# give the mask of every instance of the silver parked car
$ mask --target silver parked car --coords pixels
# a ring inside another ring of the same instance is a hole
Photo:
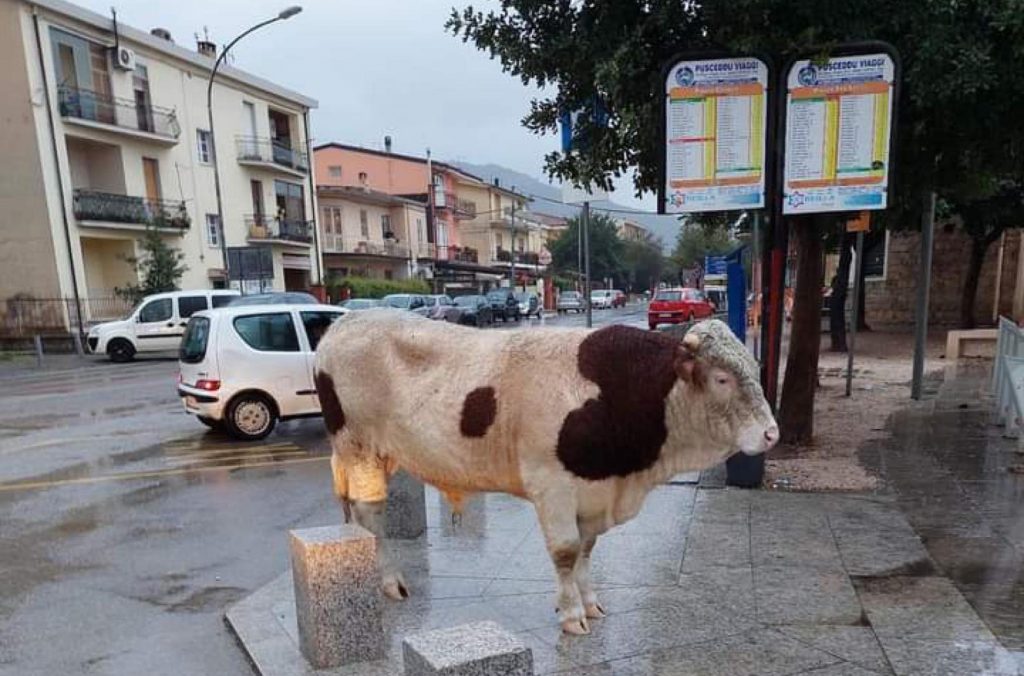
[[[559,294],[556,306],[557,313],[565,313],[572,311],[579,313],[585,311],[585,301],[583,296],[580,292],[574,291],[566,291]]]
[[[426,299],[423,295],[415,294],[392,294],[384,297],[382,300],[382,306],[406,310],[410,311],[421,316],[427,316],[429,310]]]

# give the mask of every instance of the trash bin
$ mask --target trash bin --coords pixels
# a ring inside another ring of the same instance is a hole
[[[759,454],[755,456],[751,456],[744,453],[737,453],[726,459],[726,485],[744,488],[759,488],[763,482],[765,454]]]

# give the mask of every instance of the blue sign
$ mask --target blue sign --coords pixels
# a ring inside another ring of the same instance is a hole
[[[727,271],[727,262],[725,256],[705,256],[705,275],[725,275]]]
[[[563,112],[559,117],[561,136],[562,153],[569,153],[574,147],[578,147],[582,141],[585,145],[585,140],[579,138],[575,139],[575,144],[573,138],[578,119],[583,112],[582,109],[570,112]],[[609,116],[607,110],[600,99],[595,98],[592,112],[594,123],[598,126],[607,126]]]

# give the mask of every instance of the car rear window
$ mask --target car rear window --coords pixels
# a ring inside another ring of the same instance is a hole
[[[229,304],[237,296],[226,294],[220,294],[211,296],[212,306],[214,308],[218,308],[223,307]]]
[[[179,358],[181,362],[192,364],[200,363],[205,357],[209,335],[210,320],[205,317],[192,317],[189,321],[183,337],[179,352]]]
[[[236,317],[233,323],[235,330],[245,343],[256,350],[275,352],[298,352],[300,348],[293,320],[290,313],[269,313]]]
[[[681,292],[677,291],[663,291],[657,293],[654,300],[661,301],[679,301],[683,298]]]
[[[312,311],[308,312],[301,312],[300,314],[311,349],[315,351],[320,340],[332,323],[344,315],[343,313],[326,311]]]

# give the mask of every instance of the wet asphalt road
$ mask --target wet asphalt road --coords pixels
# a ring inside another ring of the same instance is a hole
[[[268,439],[257,443],[239,443],[207,429],[182,411],[175,392],[177,362],[169,356],[120,365],[93,358],[46,370],[8,369],[0,373],[0,675],[47,674],[251,674],[251,669],[222,620],[225,608],[278,575],[287,565],[286,530],[324,524],[341,518],[330,488],[327,442],[319,419],[283,423]],[[646,327],[645,306],[631,305],[623,309],[594,311],[595,327],[615,322]],[[530,320],[527,325],[585,326],[583,314]]]

